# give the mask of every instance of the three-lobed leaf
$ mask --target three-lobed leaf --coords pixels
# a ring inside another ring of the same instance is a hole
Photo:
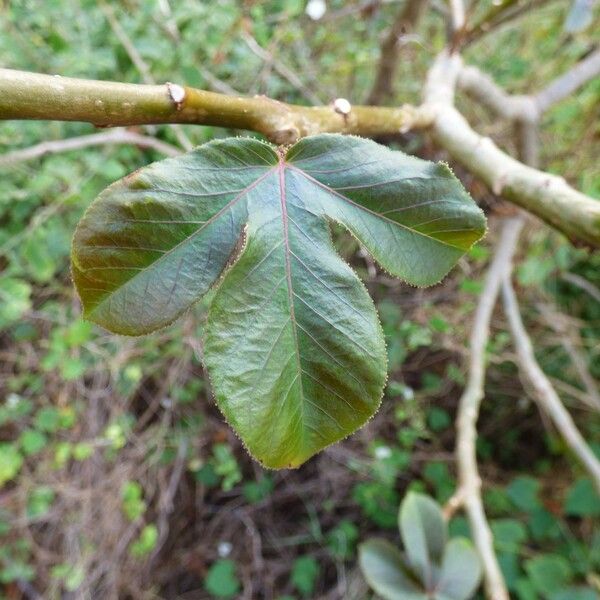
[[[139,336],[170,324],[219,281],[209,313],[205,343],[205,360],[219,407],[255,457],[269,468],[297,467],[321,449],[350,434],[367,421],[379,407],[386,375],[385,343],[373,303],[353,270],[337,255],[331,242],[328,221],[336,221],[349,230],[387,271],[417,286],[437,283],[485,231],[485,218],[447,167],[404,155],[362,138],[326,134],[305,138],[287,150],[253,139],[228,139],[211,142],[185,155],[152,164],[111,185],[94,202],[78,226],[73,242],[72,269],[86,317],[116,333]]]

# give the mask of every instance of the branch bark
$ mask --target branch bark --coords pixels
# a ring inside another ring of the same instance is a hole
[[[374,137],[394,134],[416,128],[431,127],[434,138],[455,159],[489,185],[493,191],[538,216],[574,240],[578,239],[600,248],[600,203],[571,188],[563,179],[526,166],[501,151],[492,141],[477,134],[453,105],[454,90],[462,64],[459,56],[442,53],[430,70],[425,90],[425,104],[418,108],[407,105],[397,108],[353,106],[349,112],[337,112],[335,105],[307,107],[282,103],[263,96],[253,97],[228,96],[173,84],[159,85],[141,85],[85,80],[0,69],[0,119],[46,119],[89,122],[98,126],[182,123],[212,125],[256,131],[278,144],[289,144],[304,136],[324,132],[333,132]]]
[[[564,179],[527,166],[511,157],[501,150],[488,138],[484,138],[474,131],[466,120],[454,107],[454,92],[462,67],[460,56],[441,53],[430,70],[424,93],[425,107],[431,111],[433,118],[431,129],[434,139],[456,160],[464,165],[468,170],[477,175],[497,194],[531,212],[556,228],[572,240],[580,239],[593,246],[600,246],[600,203],[570,187]]]
[[[428,125],[427,115],[410,106],[395,108],[354,106],[349,114],[340,114],[331,106],[308,107],[283,103],[263,96],[255,97],[230,96],[171,84],[161,85],[142,85],[79,79],[0,69],[0,119],[42,119],[89,122],[97,126],[115,126],[169,123],[185,123],[245,129],[261,133],[274,142],[281,144],[292,143],[301,137],[322,132],[336,132],[370,137],[392,134],[415,127],[424,127]]]
[[[579,460],[590,476],[600,495],[600,462],[585,441],[549,380],[536,360],[531,341],[523,325],[516,297],[509,276],[505,276],[503,281],[502,288],[505,312],[508,318],[519,360],[519,368],[524,377],[529,381],[535,392],[536,399],[542,411],[550,417],[572,451]]]
[[[467,384],[459,403],[457,422],[457,435],[456,454],[459,484],[462,502],[469,520],[474,543],[482,561],[486,594],[492,600],[509,600],[508,592],[494,551],[492,534],[486,518],[480,490],[481,486],[476,457],[477,421],[479,410],[484,394],[486,351],[492,315],[503,279],[510,272],[512,260],[523,224],[523,219],[519,216],[506,219],[503,224],[499,241],[495,249],[494,258],[489,268],[481,295],[476,310],[469,347],[469,372]]]

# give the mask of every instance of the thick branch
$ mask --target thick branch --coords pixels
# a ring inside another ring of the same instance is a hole
[[[431,129],[435,140],[449,152],[451,156],[488,184],[493,191],[534,214],[553,226],[573,240],[581,239],[593,246],[600,246],[600,203],[570,187],[563,178],[546,173],[524,165],[499,149],[489,138],[485,138],[476,133],[465,119],[453,106],[454,91],[462,66],[461,59],[456,55],[441,54],[430,70],[425,90],[425,106],[432,112],[434,121]]]
[[[190,123],[252,130],[263,134],[276,144],[292,143],[303,136],[324,132],[334,132],[375,137],[431,126],[435,138],[453,157],[483,179],[494,191],[540,217],[573,239],[581,239],[594,246],[600,246],[600,203],[574,190],[562,179],[525,166],[502,152],[490,140],[480,137],[453,106],[454,87],[461,67],[460,57],[441,54],[430,71],[425,93],[425,105],[419,108],[408,106],[396,108],[356,106],[344,111],[336,110],[336,105],[308,107],[283,103],[262,96],[252,97],[229,96],[177,85],[140,85],[76,79],[0,69],[0,119],[46,119],[89,122],[101,126],[171,123]]]
[[[530,383],[535,391],[537,401],[541,409],[548,414],[573,452],[587,471],[600,494],[600,462],[586,443],[547,377],[536,360],[531,341],[524,327],[515,294],[509,277],[505,276],[502,287],[505,311],[508,318],[519,359],[519,367],[523,375]]]
[[[484,391],[486,346],[489,338],[490,321],[503,278],[510,272],[512,259],[523,224],[523,219],[519,216],[504,220],[499,242],[496,247],[493,261],[490,266],[475,314],[469,348],[470,363],[467,385],[459,402],[457,421],[457,439],[456,452],[459,483],[464,507],[469,519],[471,531],[475,545],[482,560],[487,596],[493,600],[508,600],[509,596],[494,552],[492,535],[485,514],[480,490],[481,482],[478,471],[476,456],[476,443],[477,435],[476,424]]]
[[[393,96],[393,83],[399,58],[401,36],[414,29],[427,6],[429,0],[408,0],[401,10],[392,24],[381,46],[380,57],[374,84],[367,101],[368,105],[382,105]]]
[[[218,126],[251,130],[261,133],[276,143],[291,143],[304,136],[322,132],[335,132],[361,135],[367,137],[394,134],[412,127],[422,127],[428,125],[426,117],[410,107],[392,108],[354,106],[349,114],[340,114],[331,106],[306,107],[282,103],[265,97],[250,97],[229,96],[187,87],[169,85],[141,85],[78,79],[38,74],[0,68],[0,119],[44,119],[89,122],[98,126],[112,126],[169,123],[185,123]]]
[[[81,149],[93,146],[113,144],[130,144],[145,148],[151,148],[167,156],[175,156],[180,154],[180,150],[174,146],[152,137],[121,129],[115,129],[110,131],[53,141],[46,141],[30,147],[0,155],[0,167],[37,158],[49,154]]]

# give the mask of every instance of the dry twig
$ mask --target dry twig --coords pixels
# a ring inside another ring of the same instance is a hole
[[[523,324],[514,290],[508,276],[505,275],[502,285],[503,298],[505,312],[508,318],[513,338],[519,359],[519,368],[524,377],[529,381],[535,392],[537,401],[541,409],[548,414],[563,437],[575,455],[589,474],[595,486],[600,494],[600,462],[584,440],[546,375],[542,370],[535,357],[532,344]]]

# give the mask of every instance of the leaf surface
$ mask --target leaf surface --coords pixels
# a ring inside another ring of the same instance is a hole
[[[401,505],[399,513],[399,526],[405,550],[410,564],[428,589],[432,589],[437,582],[439,574],[439,569],[447,540],[447,526],[445,522],[439,505],[432,499],[426,495],[410,491],[406,496]]]
[[[374,538],[366,541],[359,546],[359,564],[362,572],[368,583],[375,592],[385,600],[427,600],[428,596],[420,585],[408,571],[405,565],[400,551],[387,540]]]
[[[447,597],[453,600],[469,600],[475,592],[481,580],[481,564],[477,554],[470,541],[464,538],[453,538],[445,547],[439,581],[436,588],[439,600],[443,597]]]
[[[183,156],[151,164],[107,188],[91,206],[74,234],[72,275],[83,302],[85,316],[116,333],[139,336],[170,324],[221,279],[209,312],[204,354],[218,405],[251,452],[261,463],[273,468],[297,466],[323,448],[355,431],[376,412],[386,377],[385,344],[374,306],[357,275],[333,250],[328,221],[338,221],[359,239],[386,270],[418,286],[438,282],[485,230],[484,217],[446,166],[419,160],[359,138],[335,135],[321,135],[303,139],[285,152],[255,139],[232,139],[213,141]]]

